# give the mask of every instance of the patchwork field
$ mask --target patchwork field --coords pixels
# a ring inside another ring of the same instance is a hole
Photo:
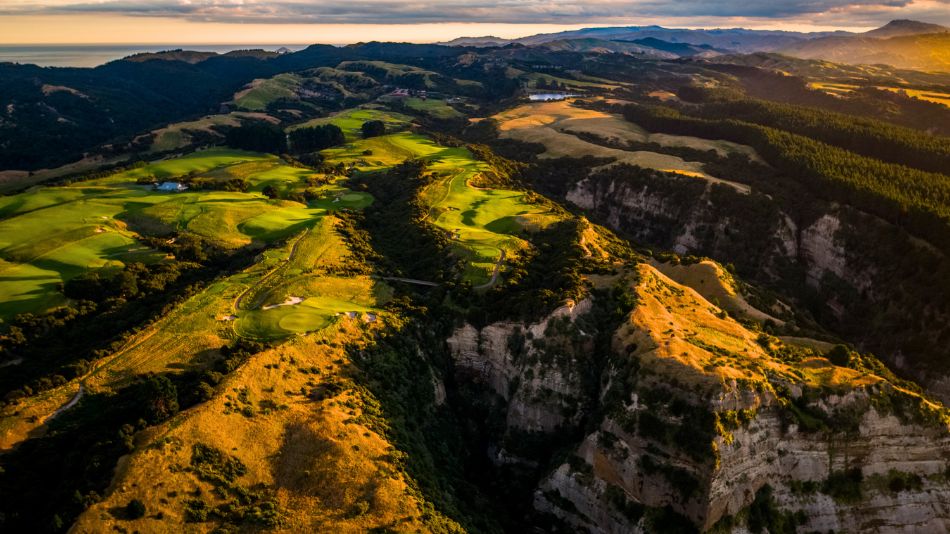
[[[752,148],[725,141],[708,140],[694,137],[649,133],[621,118],[607,113],[575,107],[572,101],[561,101],[526,104],[493,116],[498,122],[501,136],[528,142],[543,144],[547,149],[541,157],[577,157],[588,155],[615,159],[619,163],[623,163],[705,179],[710,182],[723,183],[731,186],[742,192],[749,192],[748,186],[720,179],[709,175],[703,171],[701,163],[686,161],[679,157],[655,152],[623,150],[592,143],[579,138],[571,132],[588,132],[605,138],[623,141],[654,142],[663,146],[696,148],[702,150],[714,150],[722,154],[738,152],[757,158]]]

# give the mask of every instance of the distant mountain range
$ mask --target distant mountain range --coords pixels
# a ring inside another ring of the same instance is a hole
[[[669,43],[678,43],[694,45],[705,45],[735,52],[774,51],[812,38],[839,35],[851,35],[846,32],[827,32],[809,33],[778,31],[752,30],[738,28],[730,29],[695,30],[666,28],[659,26],[632,26],[625,27],[591,28],[547,34],[541,34],[515,39],[503,39],[491,36],[470,38],[462,37],[442,44],[452,46],[502,46],[516,44],[527,46],[535,46],[553,42],[582,39],[594,39],[604,41],[632,41],[646,39],[654,39]]]
[[[546,48],[550,50],[621,53],[659,59],[683,57],[708,57],[725,53],[776,52],[800,58],[819,59],[852,64],[886,64],[900,68],[935,71],[950,71],[950,27],[909,20],[894,20],[882,27],[863,33],[854,33],[841,31],[808,33],[765,30],[731,29],[698,30],[643,26],[595,28],[536,35],[515,39],[504,39],[492,36],[458,38],[442,44],[450,46],[485,47],[521,46]]]
[[[857,64],[884,64],[908,69],[950,72],[950,29],[942,26],[911,21],[894,21],[883,27],[863,34],[850,36],[831,36],[813,39],[784,48],[779,52],[796,57],[810,59],[821,59],[840,63]]]

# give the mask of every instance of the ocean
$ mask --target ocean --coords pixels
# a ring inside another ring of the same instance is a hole
[[[294,51],[305,48],[305,45],[255,45],[251,44],[231,45],[6,45],[0,44],[0,63],[8,62],[56,67],[93,67],[137,53],[162,51],[180,49],[223,53],[234,50],[253,49],[261,49],[275,51],[283,46]]]

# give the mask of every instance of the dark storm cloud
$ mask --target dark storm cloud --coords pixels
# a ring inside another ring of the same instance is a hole
[[[771,1],[723,0],[718,1],[686,0],[669,1],[649,0],[618,1],[614,0],[518,0],[480,1],[446,0],[433,2],[372,0],[333,0],[321,1],[291,0],[274,1],[258,0],[107,0],[103,1],[61,0],[13,0],[0,9],[0,13],[114,13],[131,15],[183,17],[203,21],[295,23],[368,23],[396,24],[454,22],[485,23],[543,23],[566,24],[634,22],[639,17],[687,18],[691,17],[776,19],[818,14],[848,13],[856,18],[883,10],[891,13],[914,3],[910,0],[876,0],[855,2],[842,0],[775,0]],[[932,0],[920,3],[941,6],[950,5],[950,0]]]

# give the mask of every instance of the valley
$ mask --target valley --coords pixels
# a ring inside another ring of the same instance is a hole
[[[315,45],[297,52],[220,55],[182,51],[135,56],[86,71],[0,64],[0,72],[36,77],[40,88],[0,80],[19,92],[13,109],[0,119],[0,474],[0,530],[12,532],[716,532],[942,532],[950,529],[950,152],[949,75],[913,65],[852,65],[849,57],[801,59],[779,54],[831,42],[941,36],[939,28],[898,24],[858,35],[675,30],[656,27],[596,28],[511,40],[482,38],[437,45],[371,42],[345,46]],[[106,116],[109,131],[83,140],[68,134]],[[153,78],[169,82],[134,104],[136,85]],[[141,118],[133,110],[167,104]]]

